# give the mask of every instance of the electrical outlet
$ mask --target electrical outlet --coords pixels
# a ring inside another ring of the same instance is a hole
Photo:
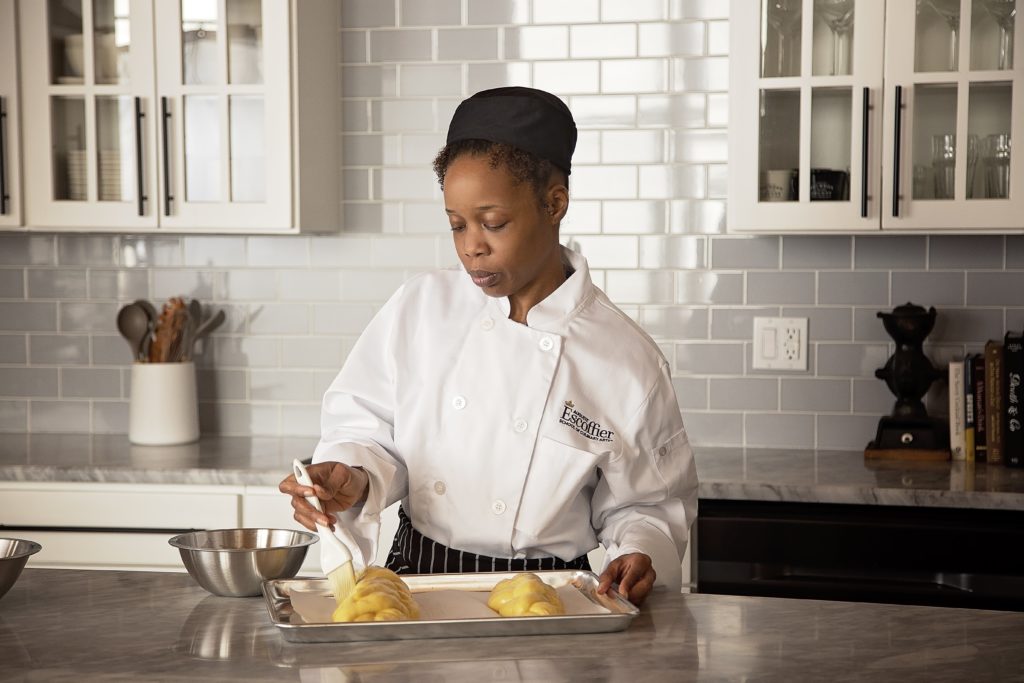
[[[808,318],[780,318],[754,317],[753,351],[753,369],[796,370],[807,371],[808,339]]]

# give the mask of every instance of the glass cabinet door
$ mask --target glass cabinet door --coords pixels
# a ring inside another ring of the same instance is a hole
[[[18,227],[22,224],[20,169],[20,131],[18,89],[16,42],[15,0],[0,0],[0,228]]]
[[[21,21],[25,54],[31,57],[22,61],[26,111],[37,113],[24,121],[26,146],[49,153],[26,155],[26,176],[33,179],[26,186],[29,220],[35,225],[69,226],[156,227],[156,214],[150,202],[155,186],[153,147],[151,4],[137,0],[43,0],[22,4]]]
[[[168,227],[205,226],[232,228],[279,228],[291,225],[289,156],[290,138],[288,99],[287,3],[264,0],[169,0],[157,4],[158,78],[162,112],[161,132],[164,180],[160,224]]]
[[[1014,57],[1016,0],[917,0],[887,4],[886,78],[888,85],[885,130],[891,132],[884,147],[886,205],[882,226],[898,228],[943,228],[954,229],[1024,227],[1024,200],[1012,143],[1020,135],[1022,71]]]
[[[867,0],[759,0],[757,14],[745,10],[731,15],[730,159],[735,160],[757,152],[757,166],[730,164],[730,230],[827,230],[877,229],[879,225],[879,168],[882,55],[874,41],[882,29],[884,17],[881,4]],[[757,63],[743,57],[750,54],[749,44],[758,44]]]

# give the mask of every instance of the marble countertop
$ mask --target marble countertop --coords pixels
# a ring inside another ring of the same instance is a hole
[[[672,680],[912,680],[946,681],[1011,680],[1024,674],[1024,649],[1020,645],[1024,614],[981,610],[654,592],[628,630],[620,633],[538,637],[466,638],[357,643],[297,644],[286,642],[271,624],[263,598],[224,598],[208,595],[186,574],[32,569],[30,565],[0,604],[0,679],[83,680],[411,681],[552,681],[593,680],[635,683]]]
[[[784,449],[697,448],[695,454],[700,482],[699,496],[704,499],[810,502],[1024,510],[1024,470],[959,462],[865,461],[861,451],[815,451]],[[244,437],[205,437],[196,443],[177,446],[151,447],[130,445],[124,435],[61,434],[0,434],[0,481],[250,485],[276,486],[289,470],[292,458],[308,458],[317,440],[313,438]]]

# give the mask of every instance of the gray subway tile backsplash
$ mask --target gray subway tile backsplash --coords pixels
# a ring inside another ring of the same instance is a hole
[[[589,257],[594,281],[652,336],[668,360],[690,440],[695,444],[862,449],[894,399],[873,371],[884,364],[893,347],[876,314],[908,300],[938,308],[939,317],[925,350],[938,366],[1024,322],[1024,236],[902,235],[800,235],[750,237],[725,234],[728,181],[728,2],[713,0],[343,0],[339,3],[340,159],[344,179],[337,195],[345,230],[335,236],[0,234],[0,431],[125,433],[130,350],[113,325],[119,306],[138,297],[199,296],[211,311],[224,309],[228,321],[200,347],[197,359],[202,431],[251,436],[295,435],[314,441],[319,429],[319,400],[375,312],[412,274],[457,263],[431,160],[443,143],[449,119],[462,98],[479,90],[510,84],[549,88],[568,103],[580,128],[561,240]],[[810,360],[805,372],[752,370],[751,320],[759,314],[809,318]]]

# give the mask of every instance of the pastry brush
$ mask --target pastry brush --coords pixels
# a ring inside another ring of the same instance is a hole
[[[316,527],[321,541],[321,567],[328,580],[337,603],[341,603],[353,590],[356,582],[352,561],[352,556],[348,546],[329,528],[317,523]],[[297,459],[292,462],[295,478],[299,484],[312,488],[313,483],[302,463]],[[318,496],[310,495],[305,498],[319,513],[324,511]]]

